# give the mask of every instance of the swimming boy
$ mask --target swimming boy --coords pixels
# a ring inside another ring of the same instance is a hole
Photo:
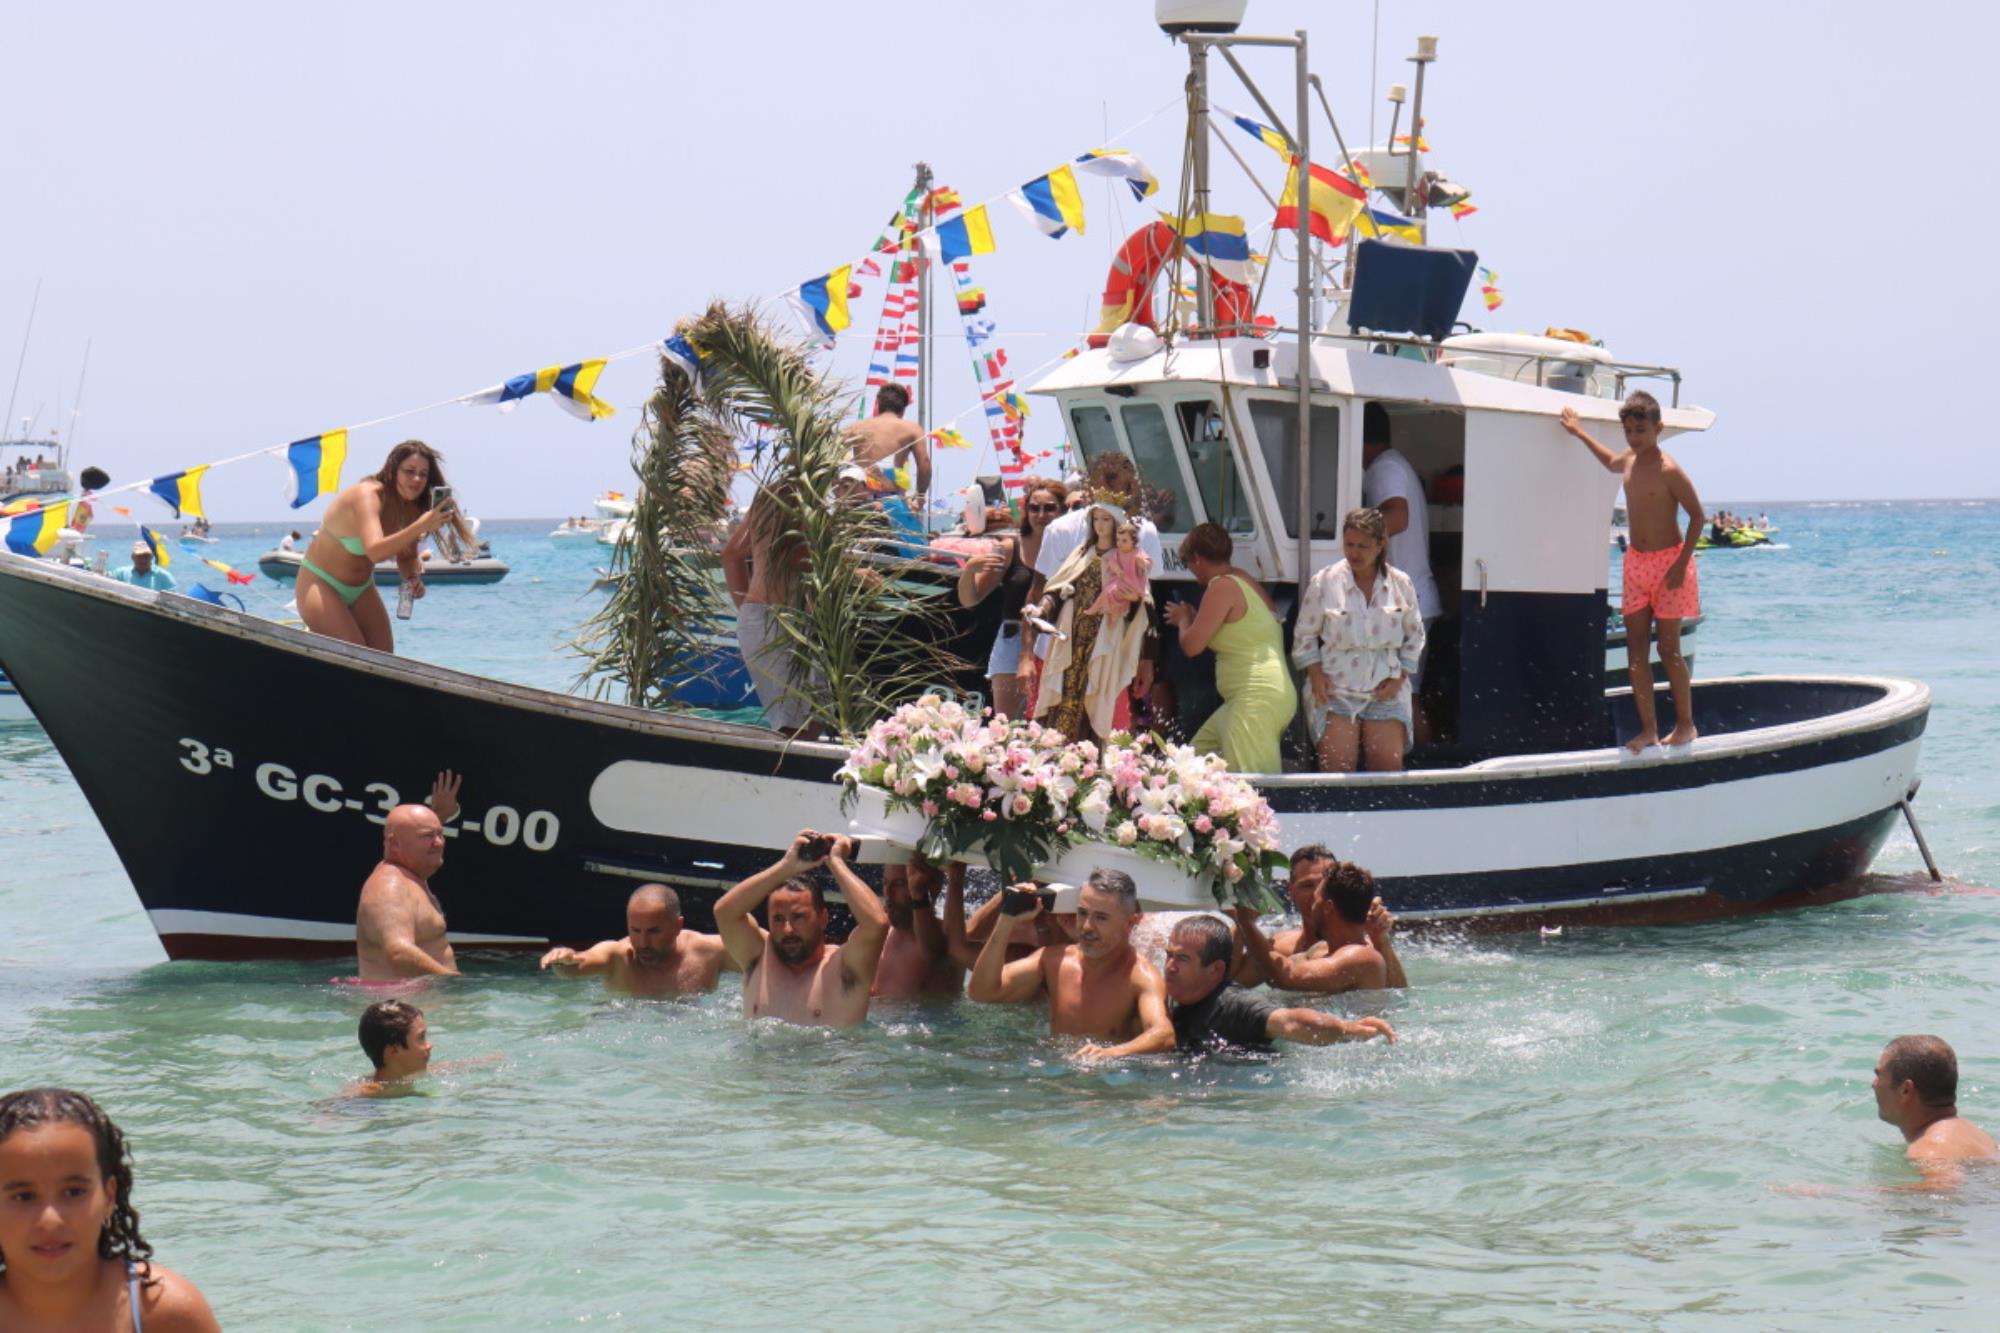
[[[2000,1146],[1982,1129],[1958,1115],[1955,1100],[1959,1073],[1954,1050],[1940,1038],[1927,1035],[1904,1035],[1891,1041],[1877,1061],[1872,1086],[1881,1120],[1896,1126],[1907,1140],[1906,1157],[1924,1173],[1928,1184],[1957,1184],[1961,1163],[2000,1160]]]
[[[1653,629],[1657,621],[1660,658],[1668,676],[1676,723],[1665,744],[1684,746],[1697,739],[1691,705],[1690,671],[1680,648],[1681,620],[1699,615],[1698,579],[1694,556],[1704,523],[1702,506],[1687,473],[1659,445],[1661,414],[1657,398],[1637,390],[1621,405],[1620,420],[1628,448],[1615,454],[1582,429],[1574,408],[1563,408],[1561,426],[1584,443],[1605,467],[1622,475],[1631,536],[1623,557],[1622,613],[1627,631],[1628,672],[1640,730],[1626,744],[1635,753],[1660,743],[1650,664]],[[1684,531],[1679,523],[1679,512],[1685,510],[1688,520]]]
[[[657,883],[640,886],[630,895],[626,909],[628,932],[626,937],[603,941],[582,951],[564,947],[553,948],[543,955],[539,965],[565,978],[601,976],[605,990],[639,996],[669,996],[713,991],[724,967],[735,967],[720,936],[684,930],[679,896],[670,888]]]
[[[411,1080],[427,1072],[432,1051],[427,1032],[427,1021],[419,1008],[398,998],[373,1003],[364,1011],[358,1029],[360,1045],[374,1067],[371,1076],[350,1085],[346,1095],[375,1097],[407,1094]]]

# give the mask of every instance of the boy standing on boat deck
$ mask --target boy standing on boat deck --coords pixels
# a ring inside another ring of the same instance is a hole
[[[1664,743],[1672,747],[1690,744],[1698,735],[1692,719],[1690,671],[1680,647],[1681,620],[1700,614],[1695,550],[1705,521],[1701,503],[1684,469],[1660,447],[1661,413],[1657,398],[1644,391],[1634,391],[1621,407],[1619,417],[1628,448],[1615,454],[1582,429],[1575,409],[1563,408],[1561,426],[1584,443],[1608,470],[1622,474],[1631,536],[1623,556],[1622,612],[1627,632],[1628,668],[1640,730],[1626,744],[1635,753],[1660,743],[1650,665],[1653,626],[1657,621],[1660,656],[1667,675],[1675,711],[1675,727]],[[1683,531],[1678,518],[1683,509],[1689,518]]]

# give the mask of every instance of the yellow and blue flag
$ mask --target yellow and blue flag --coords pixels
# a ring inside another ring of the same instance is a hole
[[[1414,220],[1386,209],[1370,207],[1360,213],[1356,219],[1356,226],[1364,237],[1395,236],[1420,245],[1424,242],[1420,226]]]
[[[204,465],[154,479],[150,484],[149,491],[173,508],[175,518],[188,517],[205,518],[200,492],[201,478],[208,468]]]
[[[956,217],[938,224],[926,241],[943,263],[951,263],[977,255],[991,253],[996,249],[986,205],[979,205],[965,211]]]
[[[1293,154],[1292,148],[1286,138],[1275,129],[1250,118],[1216,107],[1216,111],[1228,116],[1232,122],[1248,134],[1257,139],[1289,162]]]
[[[1089,151],[1077,157],[1075,166],[1085,172],[1126,181],[1136,200],[1142,200],[1158,190],[1158,180],[1142,161],[1134,154],[1125,149],[1099,149]]]
[[[166,544],[159,535],[143,525],[139,527],[140,538],[152,551],[155,564],[163,569],[171,564],[170,552]]]
[[[321,496],[337,493],[347,451],[347,430],[340,429],[291,443],[287,448],[287,459],[294,472],[294,496],[289,503],[292,508],[300,508]]]
[[[829,339],[852,324],[849,306],[852,265],[843,265],[820,277],[810,280],[788,294],[787,299],[804,324]]]
[[[4,543],[10,551],[26,556],[43,556],[54,546],[67,519],[70,502],[64,502],[16,515],[8,521]]]
[[[1245,225],[1242,217],[1210,213],[1179,218],[1163,212],[1162,217],[1177,231],[1186,250],[1200,262],[1207,263],[1216,274],[1230,281],[1247,285],[1254,275]]]
[[[1084,212],[1079,189],[1072,168],[1065,164],[1011,192],[1009,198],[1042,233],[1051,238],[1060,238],[1073,228],[1079,235],[1085,232]]]
[[[587,421],[615,415],[615,407],[594,396],[594,387],[607,362],[604,357],[568,365],[551,366],[514,376],[502,384],[464,397],[463,402],[497,404],[506,412],[518,401],[537,394],[549,394],[556,405],[574,416]]]

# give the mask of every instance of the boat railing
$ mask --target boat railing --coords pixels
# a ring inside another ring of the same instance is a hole
[[[1588,360],[1558,352],[1538,352],[1529,350],[1469,348],[1464,351],[1469,356],[1532,363],[1536,387],[1549,387],[1550,366],[1587,365],[1592,372],[1608,372],[1615,376],[1617,397],[1624,397],[1628,380],[1661,379],[1670,385],[1670,406],[1678,407],[1683,374],[1675,367],[1607,360]],[[1411,349],[1420,353],[1424,360],[1434,362],[1441,352],[1452,350],[1437,342],[1408,335],[1314,331],[1310,336],[1315,344],[1336,343],[1360,345],[1372,351],[1383,347]],[[1235,323],[1216,326],[1214,332],[1224,337],[1243,337],[1264,340],[1283,333],[1298,337],[1297,328],[1279,325]],[[1202,329],[1201,342],[1209,339],[1210,330]],[[1181,345],[1184,351],[1189,344],[1184,336]]]

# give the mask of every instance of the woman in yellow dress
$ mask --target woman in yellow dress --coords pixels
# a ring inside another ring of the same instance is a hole
[[[1186,568],[1205,589],[1198,608],[1185,602],[1168,607],[1167,615],[1179,631],[1180,649],[1191,657],[1205,650],[1215,651],[1217,685],[1224,702],[1192,738],[1194,749],[1221,754],[1234,773],[1282,773],[1280,739],[1295,715],[1298,702],[1280,623],[1268,594],[1254,578],[1232,564],[1233,540],[1220,525],[1207,521],[1193,529],[1180,545],[1180,556]]]

